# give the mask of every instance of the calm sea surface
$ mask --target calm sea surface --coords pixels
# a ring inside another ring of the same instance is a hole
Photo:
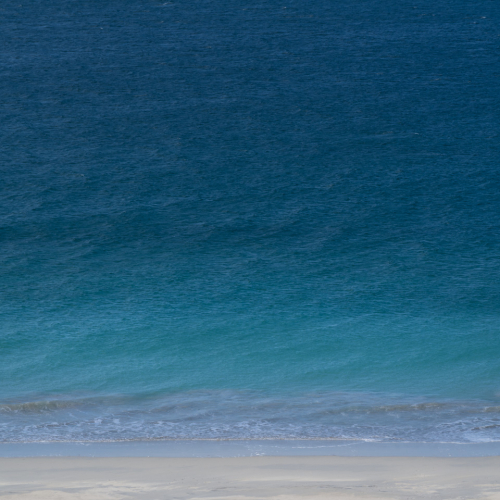
[[[359,439],[371,441],[500,442],[500,3],[496,0],[203,0],[190,2],[154,0],[4,0],[0,14],[0,442],[97,441],[186,438],[259,439]]]

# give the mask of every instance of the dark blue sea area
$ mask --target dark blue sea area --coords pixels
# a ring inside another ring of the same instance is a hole
[[[192,2],[155,0],[4,0],[0,10],[0,442],[161,440],[168,439],[350,439],[380,441],[471,443],[500,441],[500,2],[492,0],[198,0]]]

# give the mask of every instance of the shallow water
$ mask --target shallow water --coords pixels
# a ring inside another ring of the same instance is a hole
[[[0,442],[99,441],[188,438],[249,439],[358,439],[370,441],[487,442],[500,441],[500,302],[499,85],[500,5],[484,1],[245,2],[203,1],[191,3],[132,0],[106,2],[55,0],[49,4],[34,1],[3,3],[1,103],[0,267]]]

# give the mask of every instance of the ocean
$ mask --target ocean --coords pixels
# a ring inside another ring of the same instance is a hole
[[[5,0],[0,11],[0,263],[0,443],[151,441],[155,440],[353,440],[384,443],[500,443],[500,3],[494,0],[232,0],[165,1],[149,0]]]

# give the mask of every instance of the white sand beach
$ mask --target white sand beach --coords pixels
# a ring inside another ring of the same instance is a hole
[[[252,457],[230,458],[105,458],[52,457],[48,458],[0,458],[0,500],[29,499],[35,500],[204,499],[251,500],[260,499],[288,500],[309,499],[500,499],[500,457],[461,458],[373,457]]]

